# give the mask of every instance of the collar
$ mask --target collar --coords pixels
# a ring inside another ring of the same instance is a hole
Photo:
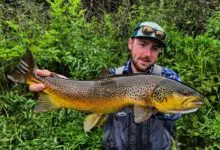
[[[123,74],[133,73],[131,66],[131,60],[130,60],[126,62],[124,66]],[[145,70],[144,73],[152,73],[154,66],[154,64],[152,65]]]

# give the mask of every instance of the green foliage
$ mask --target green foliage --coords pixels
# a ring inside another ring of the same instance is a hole
[[[65,109],[55,111],[42,114],[36,114],[31,111],[35,104],[36,96],[30,95],[26,86],[14,86],[6,81],[6,74],[11,71],[23,53],[26,46],[29,46],[37,61],[39,68],[46,69],[71,77],[78,80],[93,79],[102,68],[107,68],[121,65],[128,59],[127,46],[127,39],[137,22],[148,20],[157,22],[163,26],[168,33],[166,41],[168,46],[163,52],[158,61],[159,64],[174,69],[181,77],[184,82],[202,92],[207,98],[204,106],[198,112],[186,115],[177,121],[177,131],[176,140],[181,144],[180,147],[184,149],[219,149],[220,134],[219,130],[220,118],[219,114],[220,108],[220,78],[219,74],[220,70],[219,16],[219,11],[215,11],[216,7],[214,1],[203,8],[201,4],[204,4],[210,1],[200,1],[197,6],[195,1],[186,2],[173,0],[169,2],[165,0],[155,1],[138,1],[133,5],[127,1],[123,1],[117,10],[111,12],[107,11],[97,18],[93,15],[88,15],[88,9],[81,9],[81,0],[70,0],[66,1],[60,0],[44,2],[43,3],[25,0],[21,0],[14,5],[9,3],[0,3],[0,91],[0,149],[101,149],[102,135],[102,128],[94,129],[91,133],[84,133],[82,128],[83,120],[86,114],[71,110]],[[94,17],[88,19],[85,15]],[[213,9],[209,7],[213,5]]]
[[[168,33],[169,37],[167,38],[167,42],[169,46],[164,52],[160,58],[159,61],[163,66],[167,66],[173,69],[180,74],[183,81],[193,87],[202,92],[207,98],[206,102],[204,107],[197,112],[192,114],[184,115],[181,119],[177,121],[177,137],[180,143],[181,148],[186,149],[204,147],[214,148],[216,144],[219,145],[220,135],[218,131],[219,125],[219,120],[220,102],[219,104],[220,96],[220,78],[219,74],[220,70],[219,62],[220,54],[219,47],[220,49],[220,42],[206,35],[199,35],[194,38],[189,36],[172,31]]]
[[[44,114],[39,114],[32,112],[31,108],[36,104],[31,98],[30,100],[30,95],[23,96],[19,96],[18,93],[9,93],[1,96],[0,115],[0,121],[1,119],[0,127],[0,149],[100,149],[101,135],[102,129],[97,129],[90,133],[84,133],[83,128],[83,119],[85,116],[85,114],[70,110],[64,109],[46,113]]]
[[[209,36],[217,39],[220,40],[220,20],[219,22],[220,18],[220,11],[217,11],[212,15],[213,16],[209,18],[207,22],[208,22],[207,27],[206,25],[206,30],[207,30],[206,34]]]
[[[94,19],[91,23],[85,21],[84,15],[84,10],[79,9],[79,1],[69,1],[69,3],[62,3],[62,1],[58,1],[54,2],[50,2],[51,6],[51,10],[50,14],[51,20],[46,32],[39,41],[39,45],[32,47],[33,51],[35,51],[36,55],[39,59],[38,63],[44,68],[50,68],[50,69],[66,75],[71,76],[76,79],[90,79],[94,77],[102,68],[107,68],[114,65],[114,61],[115,57],[113,57],[115,49],[117,43],[112,36],[113,34],[111,32],[113,28],[111,21],[107,15],[101,25],[106,26],[103,31],[101,27],[99,28],[95,27],[99,24],[97,20]]]

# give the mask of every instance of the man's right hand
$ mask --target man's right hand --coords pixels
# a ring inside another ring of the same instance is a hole
[[[33,84],[29,86],[29,90],[32,92],[41,92],[43,89],[44,91],[45,85],[43,84]],[[36,70],[35,73],[40,76],[44,77],[48,77],[46,76],[50,77],[51,76],[51,72],[48,70]]]

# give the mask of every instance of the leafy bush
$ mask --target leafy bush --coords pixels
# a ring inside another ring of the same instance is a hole
[[[179,4],[181,9],[176,9],[177,1],[173,3],[166,1],[137,1],[136,5],[131,5],[125,1],[119,6],[117,11],[109,12],[104,12],[103,18],[98,18],[94,17],[89,19],[84,16],[87,11],[81,8],[81,4],[79,0],[70,0],[66,1],[60,0],[38,3],[23,0],[16,3],[16,8],[11,4],[0,4],[0,83],[0,128],[1,132],[0,143],[2,149],[56,149],[100,149],[102,138],[102,128],[98,128],[88,134],[83,132],[82,125],[83,119],[86,114],[71,110],[65,109],[55,111],[42,114],[35,114],[31,110],[35,103],[36,96],[30,94],[26,86],[14,86],[6,81],[6,74],[11,71],[25,50],[25,46],[29,46],[35,57],[40,68],[44,68],[73,78],[78,80],[93,79],[102,68],[107,68],[121,65],[128,59],[127,48],[127,38],[130,36],[132,28],[140,21],[146,20],[155,21],[165,27],[168,32],[167,41],[168,46],[161,55],[158,61],[159,64],[172,68],[181,76],[182,80],[200,91],[207,96],[204,106],[198,112],[186,115],[177,121],[177,133],[176,137],[182,149],[219,149],[220,134],[219,125],[220,118],[219,113],[220,73],[220,44],[218,35],[219,31],[219,12],[216,11],[206,22],[204,21],[214,9],[203,14],[205,17],[200,19],[195,25],[193,21],[185,24],[179,24],[188,20],[196,20],[189,10],[196,7],[196,12],[200,12],[201,9],[196,6],[194,2],[189,1],[186,5]],[[199,29],[201,21],[204,34],[200,34],[195,29]],[[192,37],[190,32],[195,30]],[[191,14],[188,19],[187,14]],[[194,5],[191,9],[190,4]]]
[[[213,15],[208,19],[206,29],[206,34],[211,37],[220,40],[220,21],[219,23],[220,17],[220,11],[216,11],[218,12],[213,13]]]
[[[193,87],[202,92],[207,98],[205,102],[205,106],[201,108],[198,112],[192,114],[184,115],[181,119],[177,121],[177,138],[182,145],[180,146],[184,149],[207,147],[216,147],[216,145],[219,145],[220,133],[217,131],[219,127],[219,120],[220,102],[219,104],[220,96],[220,75],[219,77],[220,68],[219,64],[220,52],[218,49],[220,48],[220,42],[205,35],[200,35],[194,38],[186,35],[180,34],[176,32],[170,32],[167,42],[169,46],[164,52],[163,57],[160,58],[159,62],[164,65],[172,68],[179,73],[183,81]]]

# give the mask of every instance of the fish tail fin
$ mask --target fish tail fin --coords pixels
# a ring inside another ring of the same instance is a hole
[[[34,72],[34,70],[38,68],[35,61],[33,56],[30,50],[27,47],[26,52],[25,54],[24,54],[22,59],[16,67],[16,69],[12,73],[7,75],[7,78],[12,81],[16,83],[25,83],[26,80],[28,76],[33,76]]]
[[[33,111],[36,112],[46,112],[52,110],[54,110],[60,108],[60,106],[54,103],[53,99],[50,95],[41,93],[41,95],[40,93],[38,100],[39,98],[39,103],[34,107]]]

